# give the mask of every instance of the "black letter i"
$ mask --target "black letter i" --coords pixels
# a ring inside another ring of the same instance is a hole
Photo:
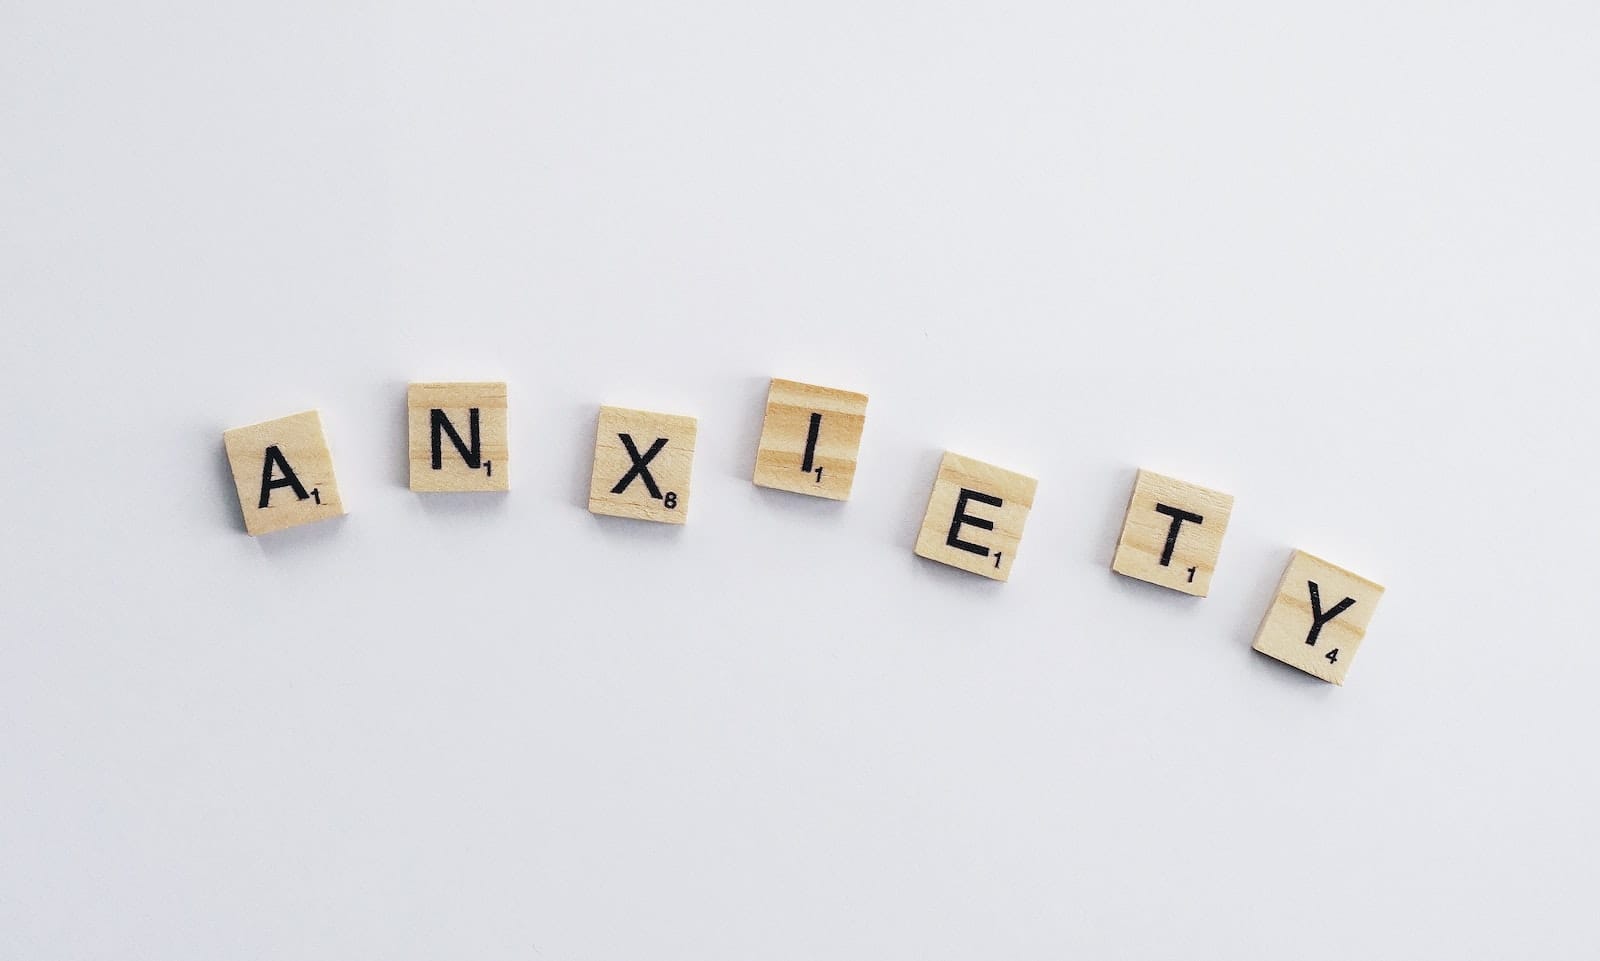
[[[816,447],[818,442],[822,417],[821,413],[813,412],[810,416],[808,433],[802,465],[800,469],[802,473],[811,473],[814,469],[814,458]]]

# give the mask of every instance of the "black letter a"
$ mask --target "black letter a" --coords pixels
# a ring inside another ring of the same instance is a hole
[[[271,493],[275,488],[291,487],[299,500],[304,500],[310,497],[276,444],[265,448],[262,477],[262,482],[258,508],[265,508],[269,506]],[[274,466],[284,475],[277,479],[273,479]]]

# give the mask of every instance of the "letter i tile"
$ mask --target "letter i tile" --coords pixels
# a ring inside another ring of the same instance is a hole
[[[771,382],[752,482],[759,486],[836,500],[848,500],[856,470],[868,399],[866,395],[775,378]]]

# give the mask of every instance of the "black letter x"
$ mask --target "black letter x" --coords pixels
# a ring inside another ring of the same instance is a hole
[[[632,462],[630,469],[611,490],[611,494],[619,494],[625,491],[635,477],[639,477],[643,481],[650,497],[660,500],[663,496],[647,467],[648,463],[663,449],[668,442],[666,438],[657,438],[642,458],[630,435],[625,433],[618,435]]]

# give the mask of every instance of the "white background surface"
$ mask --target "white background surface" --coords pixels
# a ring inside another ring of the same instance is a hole
[[[1597,919],[1596,493],[1597,13],[1593,3],[1125,4],[144,4],[7,1],[0,8],[5,526],[0,595],[0,958],[550,959],[1594,957]],[[403,383],[447,377],[511,382],[513,493],[419,497],[404,487]],[[1346,688],[1329,687],[1250,652],[1251,635],[1292,546],[1316,552],[1389,586]],[[860,389],[873,396],[855,497],[844,506],[758,490],[748,480],[769,375]],[[1199,602],[1111,575],[1107,564],[1137,465],[1229,490],[1239,499],[1212,596]],[[258,540],[243,535],[219,432],[314,406],[323,411],[350,517]],[[596,404],[690,413],[701,419],[691,523],[682,530],[592,517],[583,508]],[[1040,491],[1011,583],[997,585],[916,559],[910,546],[944,447],[1037,475]]]

